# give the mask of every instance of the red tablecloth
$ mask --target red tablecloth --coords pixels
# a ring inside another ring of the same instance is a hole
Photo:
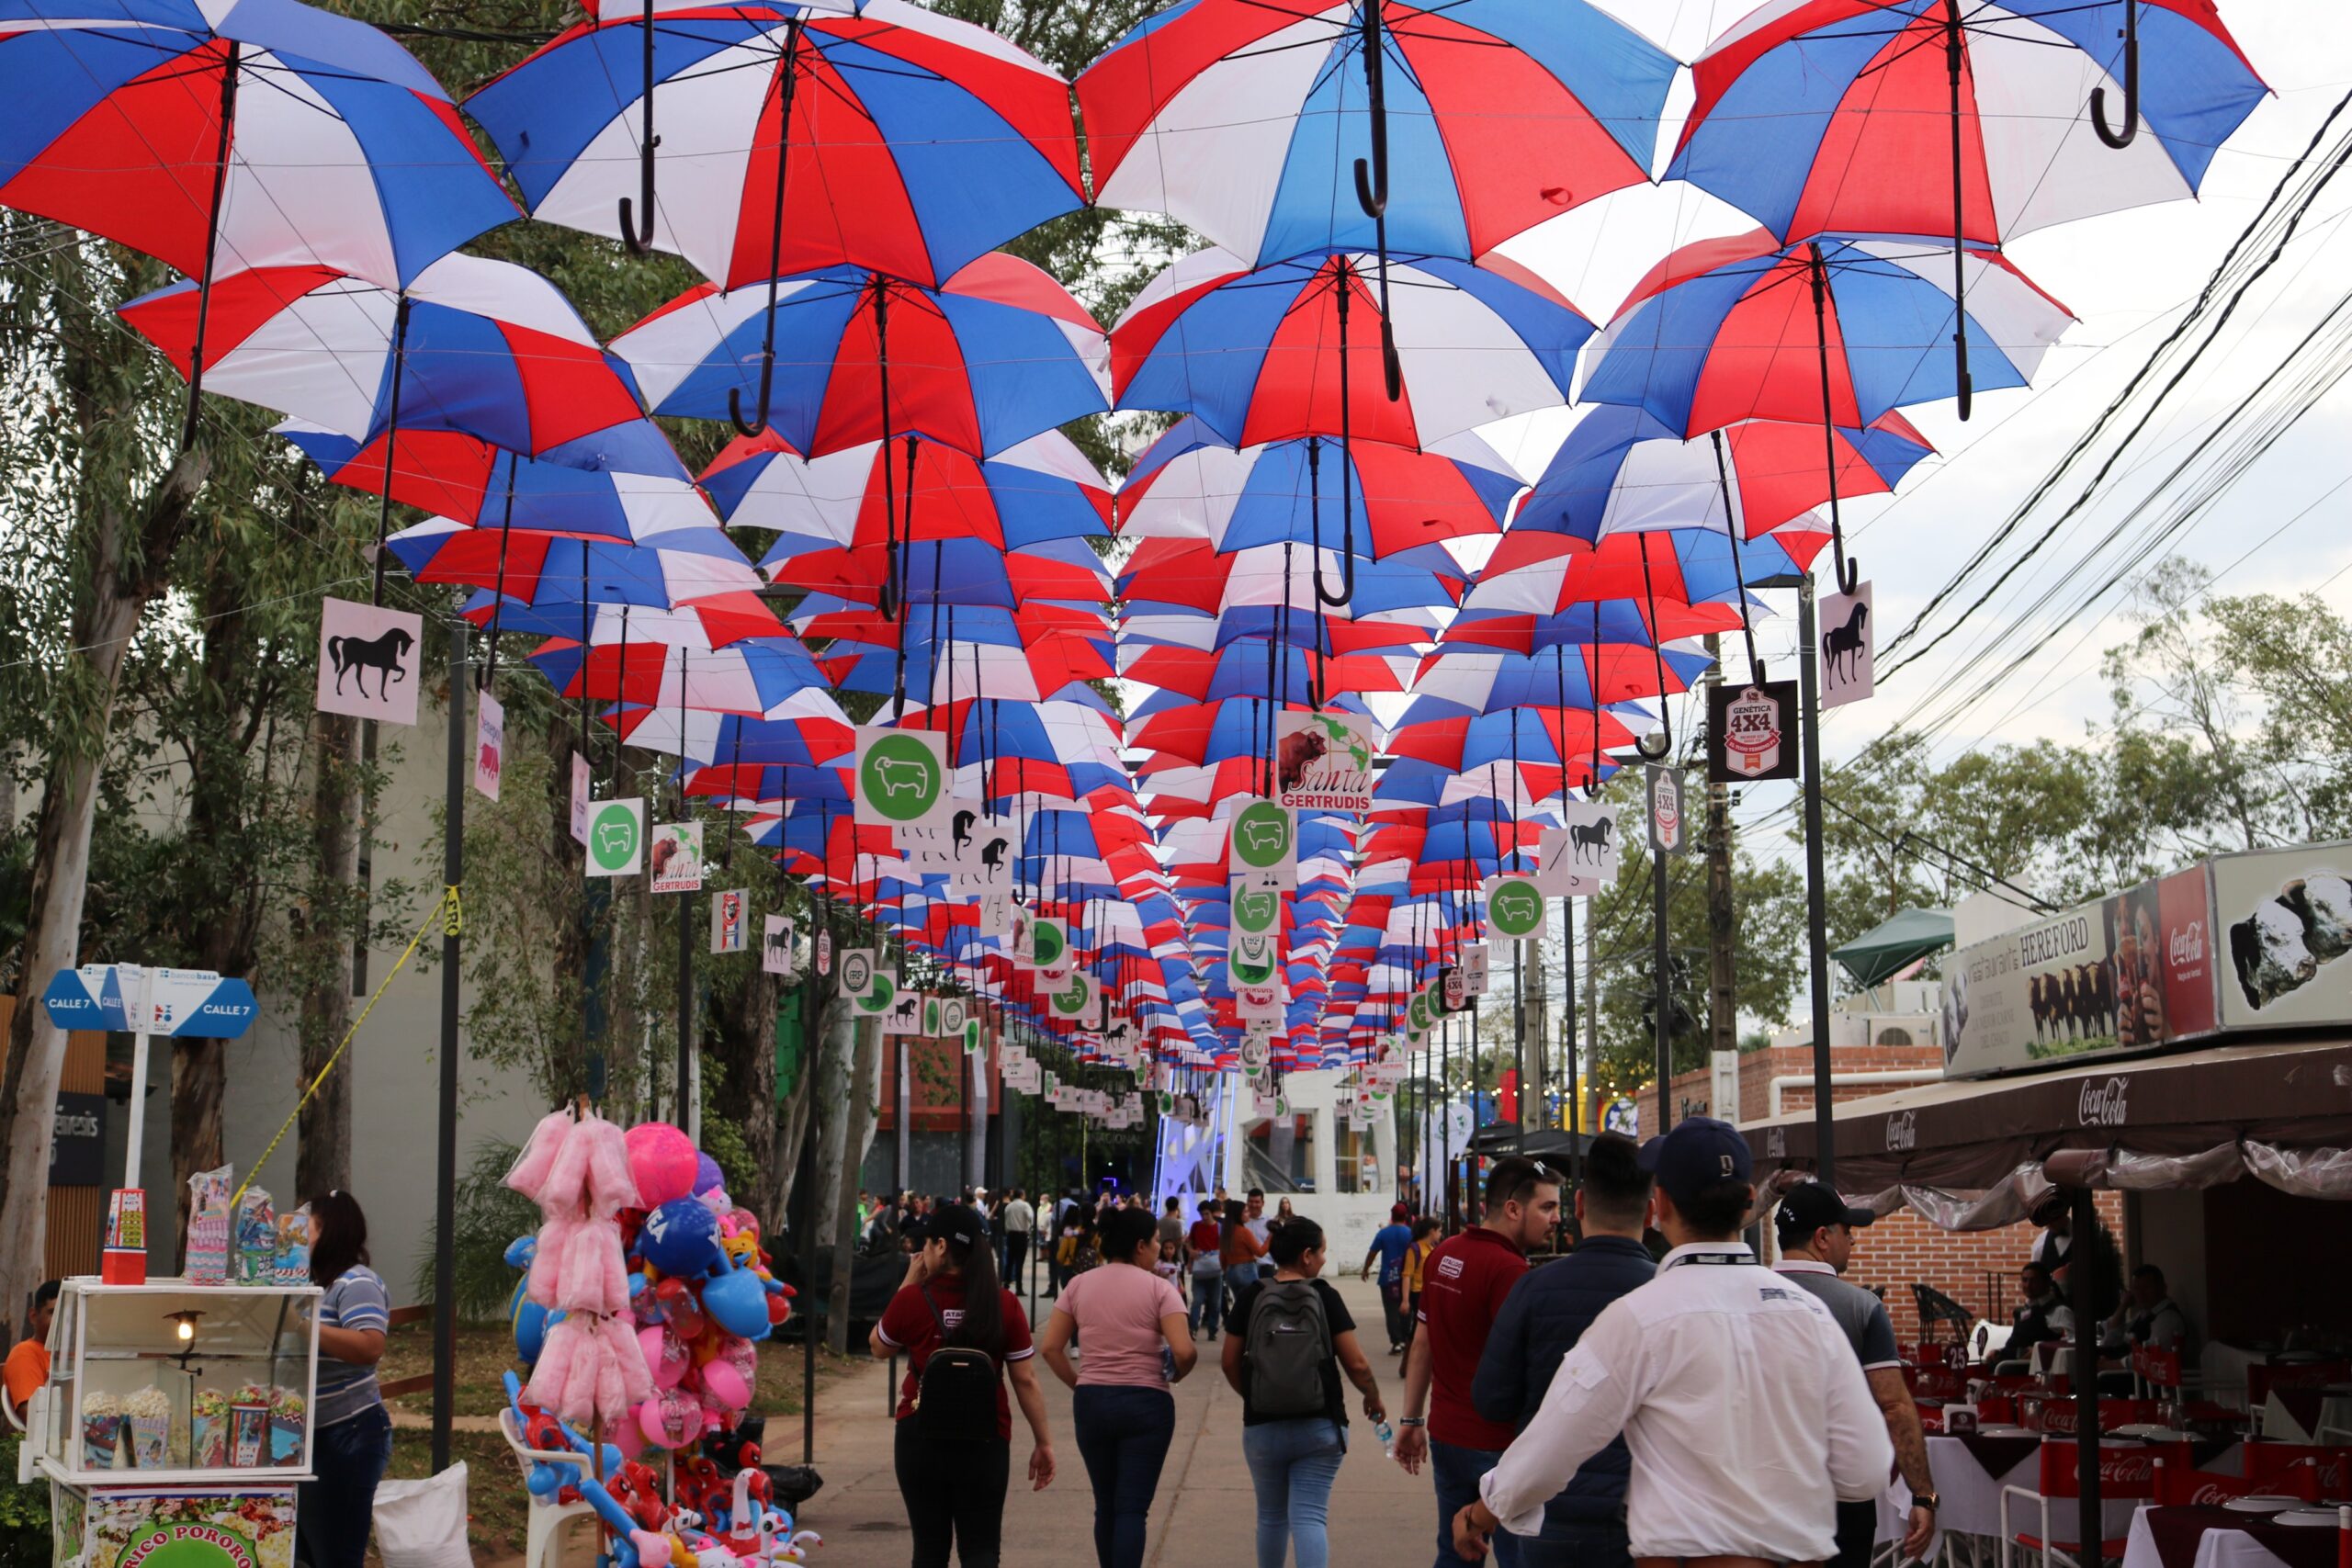
[[[2215,1506],[2168,1506],[2147,1509],[2144,1520],[2165,1568],[2194,1568],[2199,1540],[2210,1529],[2243,1530],[2291,1568],[2335,1568],[2338,1536],[2335,1530],[2270,1524],[2260,1517]]]

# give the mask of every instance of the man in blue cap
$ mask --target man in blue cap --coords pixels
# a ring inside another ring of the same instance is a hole
[[[1480,1496],[1454,1517],[1455,1551],[1479,1559],[1498,1528],[1523,1536],[1541,1530],[1546,1502],[1622,1431],[1633,1461],[1626,1491],[1626,1536],[1635,1568],[1753,1568],[1826,1562],[1835,1553],[1837,1502],[1873,1497],[1884,1485],[1894,1450],[1859,1362],[1828,1309],[1810,1292],[1760,1267],[1739,1236],[1755,1201],[1749,1148],[1736,1129],[1714,1118],[1690,1117],[1642,1148],[1639,1164],[1654,1176],[1657,1222],[1671,1246],[1656,1278],[1605,1307],[1561,1364],[1535,1414],[1480,1483]]]

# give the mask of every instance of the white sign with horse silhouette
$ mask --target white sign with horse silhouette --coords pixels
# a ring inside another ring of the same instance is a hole
[[[1289,712],[1279,716],[1276,746],[1276,802],[1291,809],[1368,812],[1373,808],[1374,740],[1371,723],[1354,716],[1329,712]]]
[[[417,714],[423,624],[421,615],[328,597],[322,601],[316,689],[317,710],[391,724],[414,725]]]
[[[1613,886],[1618,874],[1620,832],[1613,812],[1601,802],[1566,799],[1559,807],[1564,827],[1542,831],[1539,843],[1542,872],[1537,881],[1546,894],[1556,897],[1583,897],[1596,895]]]
[[[1830,708],[1870,698],[1873,694],[1873,626],[1872,584],[1860,582],[1852,594],[1833,594],[1819,601],[1818,613],[1822,662],[1821,706]]]

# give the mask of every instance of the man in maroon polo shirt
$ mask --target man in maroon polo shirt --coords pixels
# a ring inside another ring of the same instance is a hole
[[[1472,1402],[1472,1386],[1492,1325],[1513,1285],[1527,1272],[1525,1251],[1553,1233],[1561,1210],[1561,1179],[1538,1161],[1514,1156],[1496,1162],[1488,1176],[1483,1222],[1441,1243],[1425,1259],[1417,1331],[1406,1359],[1404,1406],[1395,1454],[1409,1473],[1419,1473],[1424,1456],[1430,1461],[1437,1493],[1438,1518],[1436,1568],[1469,1568],[1453,1550],[1453,1517],[1478,1495],[1479,1481],[1517,1435],[1511,1426],[1481,1418]],[[1494,1543],[1500,1568],[1514,1568],[1516,1540],[1498,1536]]]

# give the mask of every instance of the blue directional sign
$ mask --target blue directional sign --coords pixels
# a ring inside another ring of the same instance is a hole
[[[257,1014],[257,1002],[247,982],[205,970],[151,968],[134,965],[87,965],[57,973],[43,997],[52,1021],[62,1028],[103,1030],[173,1037],[236,1038],[246,1032]]]

